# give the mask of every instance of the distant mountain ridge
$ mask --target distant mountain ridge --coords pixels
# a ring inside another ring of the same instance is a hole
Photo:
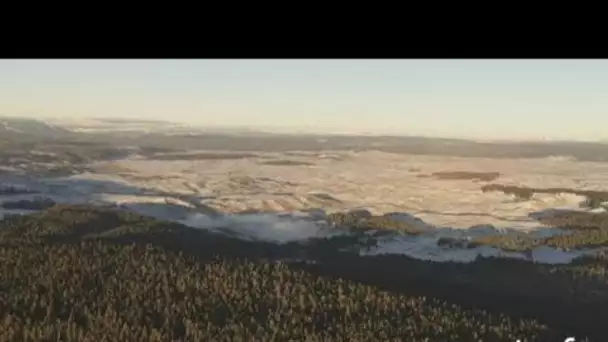
[[[0,117],[0,135],[5,135],[18,134],[39,136],[48,137],[53,137],[67,134],[70,131],[60,126],[36,119],[13,117]]]
[[[33,118],[0,117],[0,137],[7,138],[14,136],[37,140],[60,139],[76,140],[85,143],[95,142],[116,145],[142,146],[179,150],[228,150],[251,151],[301,151],[344,150],[358,151],[375,150],[390,153],[466,157],[505,158],[550,158],[556,160],[570,160],[600,162],[608,162],[608,145],[604,142],[562,141],[479,141],[463,139],[419,136],[373,135],[306,133],[301,134],[269,131],[244,126],[236,127],[207,127],[159,121],[134,119],[127,118],[42,120]]]

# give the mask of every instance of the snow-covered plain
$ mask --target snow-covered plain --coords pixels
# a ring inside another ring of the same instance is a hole
[[[451,260],[465,262],[473,260],[479,255],[514,257],[549,263],[568,262],[586,251],[559,251],[544,246],[526,254],[505,252],[489,247],[458,249],[437,245],[437,238],[447,236],[465,239],[488,234],[531,234],[545,236],[564,233],[560,230],[540,225],[530,214],[550,209],[580,209],[585,197],[568,194],[535,194],[531,200],[523,201],[498,192],[481,192],[484,182],[467,180],[442,180],[428,176],[435,172],[450,171],[500,172],[501,176],[495,183],[544,188],[555,187],[591,190],[608,190],[608,163],[578,162],[569,158],[515,159],[464,158],[397,154],[368,151],[363,152],[302,152],[285,154],[269,153],[256,157],[237,159],[173,160],[152,160],[134,157],[129,159],[90,165],[93,172],[65,178],[49,179],[3,178],[4,182],[35,189],[59,202],[74,203],[114,204],[147,214],[205,229],[229,229],[243,237],[281,242],[328,236],[335,233],[322,220],[325,213],[360,208],[366,208],[376,215],[394,213],[394,217],[410,221],[426,231],[419,237],[399,236],[380,241],[378,247],[361,254],[400,253],[423,259],[442,261]],[[305,162],[310,165],[268,165],[272,159]],[[34,195],[0,196],[0,201],[23,199]]]

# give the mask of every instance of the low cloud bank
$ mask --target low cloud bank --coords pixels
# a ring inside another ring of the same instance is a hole
[[[306,240],[313,238],[320,238],[333,236],[337,232],[331,232],[328,228],[326,223],[322,221],[316,221],[300,218],[286,218],[271,214],[228,215],[217,217],[212,217],[201,214],[195,214],[179,222],[191,227],[216,231],[230,231],[241,237],[253,240],[260,240],[281,243]]]

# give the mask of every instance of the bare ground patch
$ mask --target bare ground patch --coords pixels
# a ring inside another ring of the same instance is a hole
[[[158,154],[148,157],[149,159],[158,160],[164,160],[168,161],[179,160],[232,160],[237,159],[256,158],[261,157],[257,154],[251,153],[229,153],[221,152],[223,153],[207,152],[203,152],[199,153],[184,153],[162,154]]]
[[[443,180],[464,180],[483,181],[487,182],[496,180],[502,175],[498,172],[481,172],[459,171],[443,171],[441,172],[436,172],[431,174],[430,177]]]
[[[574,230],[603,229],[608,229],[608,213],[594,213],[569,210],[554,210],[550,214],[540,215],[531,214],[530,216],[545,225],[550,226],[567,229]]]
[[[309,197],[319,200],[328,202],[332,202],[341,203],[342,201],[331,195],[326,193],[313,193],[309,194]]]
[[[316,164],[309,162],[305,161],[291,160],[286,160],[280,159],[282,160],[273,160],[261,162],[261,164],[265,165],[280,166],[311,166]]]

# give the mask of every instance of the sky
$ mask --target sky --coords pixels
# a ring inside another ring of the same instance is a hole
[[[608,140],[608,60],[536,60],[378,59],[374,60],[352,59],[279,59],[275,60],[239,59],[212,60],[208,59],[122,60],[13,60],[0,60],[0,115],[44,118],[65,117],[82,119],[96,117],[159,119],[202,126],[225,127],[236,126],[280,131],[327,132],[418,135],[483,139],[534,139]]]

